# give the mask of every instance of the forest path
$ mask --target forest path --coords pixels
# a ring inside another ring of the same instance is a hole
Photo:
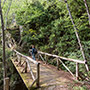
[[[69,88],[70,84],[71,86],[72,84],[74,80],[74,79],[70,74],[70,73],[60,70],[58,71],[56,67],[52,65],[45,64],[41,61],[37,61],[40,63],[40,88],[37,90],[73,90]],[[10,60],[12,60],[12,62],[20,75],[23,81],[28,89],[29,90],[36,90],[35,85],[34,85],[32,89],[30,89],[30,85],[31,85],[33,81],[30,74],[28,69],[27,68],[27,73],[21,73],[22,69],[23,69],[24,65],[22,67],[18,65],[17,67],[17,63],[19,62],[14,62],[14,58]],[[34,76],[37,70],[37,69],[35,65],[36,64],[30,63],[30,65],[34,74]]]

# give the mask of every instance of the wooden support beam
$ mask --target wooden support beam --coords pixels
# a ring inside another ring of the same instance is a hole
[[[40,63],[38,63],[37,66],[37,72],[36,77],[37,79],[36,84],[39,89],[40,85]]]
[[[21,71],[21,73],[25,72],[26,67],[24,65],[24,67]]]
[[[32,87],[37,80],[36,78],[30,86],[30,89]]]
[[[79,63],[76,63],[76,80],[78,80],[79,74]]]
[[[62,64],[69,72],[74,78],[75,76],[74,75],[64,63],[59,59],[59,60]]]
[[[9,90],[9,78],[7,77],[5,78],[4,79],[4,83],[5,81],[4,86],[4,90]]]
[[[30,63],[28,60],[26,60],[29,70],[33,80],[35,80],[35,77],[33,73],[31,68]]]
[[[16,53],[14,51],[12,56],[15,57],[16,57]]]
[[[67,6],[67,10],[68,10],[71,21],[75,32],[76,38],[77,36],[78,44],[79,44],[81,53],[84,60],[84,63],[86,67],[86,70],[89,71],[89,67],[88,67],[87,63],[85,64],[86,61],[87,62],[84,51],[82,46],[78,32],[78,30],[73,19],[69,6],[67,0],[65,0],[66,6]],[[86,2],[85,3],[85,5],[87,5]],[[85,1],[86,1],[87,0],[83,0]],[[89,16],[89,11],[88,14]],[[90,20],[90,15],[89,18]],[[88,8],[87,9],[88,11]]]
[[[22,74],[25,70],[25,66],[21,71]]]
[[[21,67],[21,56],[19,55],[17,55],[17,58],[18,62],[17,66],[20,65]]]
[[[57,59],[57,70],[59,70],[59,66],[60,64],[59,59]]]
[[[43,61],[44,62],[46,63],[44,59],[41,54],[39,54],[41,58]]]
[[[38,61],[40,56],[38,52]]]
[[[85,61],[74,59],[72,59],[64,57],[51,54],[39,51],[37,52],[40,54],[42,54],[50,56],[57,58],[59,58],[63,60],[75,62],[83,64],[85,64]]]
[[[20,62],[20,56],[18,55],[17,54],[18,62]]]
[[[25,62],[24,60],[21,64],[22,67]]]
[[[45,61],[41,54],[39,54],[42,60],[45,62]]]
[[[14,60],[14,62],[17,62],[17,57],[15,57]]]
[[[13,51],[16,52],[17,55],[19,55],[28,60],[31,62],[32,62],[37,65],[38,63],[38,62],[29,57],[22,54],[15,50]]]
[[[47,56],[45,54],[45,64],[47,64]]]
[[[19,63],[21,67],[21,56],[19,56]]]
[[[19,64],[19,63],[17,63],[16,65],[18,68]]]
[[[25,73],[27,73],[27,62],[25,62]]]

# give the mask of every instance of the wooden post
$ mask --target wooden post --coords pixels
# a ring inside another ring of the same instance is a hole
[[[5,78],[4,79],[4,83],[5,81],[4,86],[4,90],[9,90],[9,78],[7,77]]]
[[[18,62],[18,54],[16,52],[16,60],[14,61]]]
[[[38,61],[39,59],[39,52],[38,54]]]
[[[27,61],[25,64],[25,73],[27,73]]]
[[[19,63],[21,67],[21,56],[19,56]]]
[[[57,70],[59,70],[59,63],[60,65],[59,59],[57,59]]]
[[[67,10],[68,10],[71,21],[73,25],[74,30],[78,41],[79,47],[80,45],[80,50],[82,54],[82,56],[85,62],[87,62],[84,51],[82,46],[78,32],[78,30],[73,20],[73,18],[70,11],[69,6],[67,2],[67,0],[65,0],[66,6],[67,6]],[[85,64],[87,72],[88,70],[89,72],[89,68],[87,64]],[[84,1],[85,1],[86,0],[84,0]]]
[[[47,58],[45,53],[45,61],[47,65]]]
[[[17,55],[18,63],[19,61],[19,55]]]
[[[39,89],[40,85],[40,63],[38,63],[37,66],[37,72],[36,76],[37,80],[36,84]]]
[[[78,78],[79,74],[78,76],[79,70],[79,65],[80,64],[76,63],[76,80],[78,80]]]

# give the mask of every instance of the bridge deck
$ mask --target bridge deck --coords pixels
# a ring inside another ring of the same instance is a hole
[[[63,71],[62,70],[58,71],[55,66],[43,64],[43,62],[39,61],[41,63],[40,66],[40,89],[38,90],[70,90],[68,89],[67,88],[68,83],[71,83],[73,81],[73,77],[67,72]],[[29,72],[29,69],[27,73],[21,73],[22,68],[23,70],[23,66],[21,67],[22,66],[17,66],[17,62],[16,61],[15,63],[13,58],[12,61],[14,65],[21,77],[23,81],[28,89],[28,90],[32,90],[30,89],[30,85],[31,85],[33,81]],[[35,75],[36,72],[36,68],[35,64],[31,63],[31,68],[34,68],[32,69]],[[34,90],[36,90],[35,88]]]

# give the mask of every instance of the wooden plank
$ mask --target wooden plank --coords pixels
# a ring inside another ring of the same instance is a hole
[[[78,60],[76,59],[72,59],[64,57],[51,54],[39,51],[37,52],[40,54],[42,54],[50,56],[57,58],[63,59],[64,60],[71,61],[79,63],[85,64],[85,61]]]

